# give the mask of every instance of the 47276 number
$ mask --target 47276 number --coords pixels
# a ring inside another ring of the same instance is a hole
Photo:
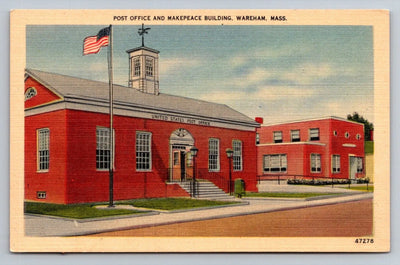
[[[374,239],[372,238],[356,238],[355,241],[355,243],[362,244],[370,244],[374,243]]]

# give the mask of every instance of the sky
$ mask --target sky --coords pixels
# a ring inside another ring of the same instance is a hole
[[[225,25],[211,26],[182,26],[144,25],[152,29],[145,36],[145,46],[159,50],[160,84],[160,92],[188,97],[225,104],[250,117],[263,117],[265,124],[327,116],[336,116],[346,118],[347,114],[357,112],[373,123],[373,97],[373,34],[371,26],[229,26]],[[51,26],[27,26],[26,44],[27,68],[35,69],[90,79],[108,82],[107,63],[107,49],[103,48],[98,54],[82,55],[83,39],[88,36],[96,35],[98,31],[108,25],[90,26]],[[141,46],[141,37],[137,34],[138,25],[113,26],[113,57],[114,83],[127,86],[129,64],[127,50]]]

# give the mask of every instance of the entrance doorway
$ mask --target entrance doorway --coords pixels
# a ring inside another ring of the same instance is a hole
[[[192,136],[186,129],[181,128],[176,130],[171,134],[170,139],[170,160],[169,181],[175,182],[180,181],[186,181],[192,178],[193,172],[192,164],[192,160],[190,152],[190,148],[194,145],[194,140]]]
[[[356,179],[357,167],[357,160],[355,156],[349,156],[349,179],[352,180]]]

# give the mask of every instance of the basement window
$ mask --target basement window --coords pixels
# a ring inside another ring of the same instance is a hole
[[[46,191],[37,191],[37,198],[40,199],[46,199]]]

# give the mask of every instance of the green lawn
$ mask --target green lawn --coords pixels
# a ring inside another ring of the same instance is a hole
[[[372,192],[374,191],[374,187],[373,185],[369,185],[368,188],[368,189],[367,191],[367,186],[365,185],[361,186],[350,186],[350,188],[346,187],[345,188],[353,190],[368,192]]]
[[[69,205],[57,204],[44,203],[30,202],[25,202],[25,213],[39,214],[78,219],[93,218],[112,216],[120,215],[137,214],[143,213],[143,211],[132,210],[124,209],[100,209],[94,208],[95,204],[73,204]]]
[[[245,197],[270,197],[289,198],[306,198],[319,196],[330,195],[339,195],[343,193],[272,193],[264,192],[262,193],[246,193]]]
[[[140,207],[149,209],[164,210],[175,210],[195,208],[202,207],[208,207],[224,205],[235,204],[236,202],[217,201],[205,200],[199,200],[187,198],[156,198],[152,199],[140,199],[130,200],[118,202],[118,204],[127,204],[132,205],[136,207]]]
[[[25,202],[24,206],[25,208],[25,213],[38,214],[63,217],[76,219],[95,218],[113,216],[145,213],[150,211],[143,211],[124,209],[98,209],[93,207],[101,203],[79,204],[73,204],[69,205],[31,202]],[[216,206],[234,204],[235,202],[212,201],[206,200],[199,200],[187,198],[156,198],[154,199],[140,199],[114,202],[117,205],[132,205],[136,207],[159,210],[174,210]]]

